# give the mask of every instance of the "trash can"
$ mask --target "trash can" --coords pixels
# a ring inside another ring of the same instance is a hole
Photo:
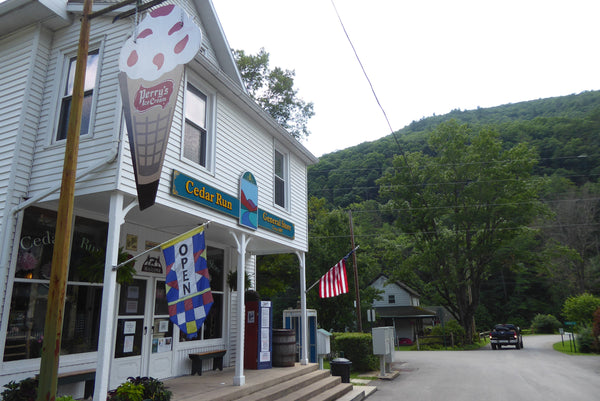
[[[350,383],[350,371],[352,363],[351,361],[345,358],[336,358],[330,362],[331,372],[331,376],[340,376],[342,383]]]

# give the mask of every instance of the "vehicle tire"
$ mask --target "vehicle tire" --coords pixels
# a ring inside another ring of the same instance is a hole
[[[521,340],[520,345],[521,350],[523,347],[523,343]]]
[[[491,344],[492,350],[496,350],[497,348],[496,344]]]
[[[497,347],[497,349],[501,349],[502,347],[502,345],[498,344]]]
[[[520,344],[518,343],[515,345],[515,349],[519,350],[520,348]]]

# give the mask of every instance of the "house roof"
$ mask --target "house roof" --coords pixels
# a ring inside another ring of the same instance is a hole
[[[218,80],[223,86],[220,90],[225,90],[233,95],[232,100],[250,114],[256,116],[259,123],[274,134],[277,140],[286,145],[293,151],[308,165],[317,163],[318,159],[286,130],[282,127],[250,97],[244,85],[229,45],[211,0],[189,0],[197,9],[208,39],[211,43],[218,65],[215,65],[199,53],[195,60]],[[83,6],[83,0],[0,0],[0,36],[4,35],[37,22],[41,22],[52,30],[59,29],[73,23],[74,16],[82,12]],[[112,4],[120,2],[118,0],[98,0],[93,5],[93,12],[101,10]],[[106,15],[114,16],[135,6],[129,5],[118,10],[112,11]]]
[[[419,293],[414,290],[405,284],[401,282],[397,281],[389,281],[389,280],[388,276],[382,273],[380,273],[375,279],[371,281],[368,286],[370,286],[375,283],[378,279],[382,277],[386,279],[387,283],[386,284],[392,283],[398,286],[406,291],[412,295],[416,297],[420,297]]]
[[[392,317],[399,318],[405,318],[428,317],[432,317],[436,316],[436,313],[430,310],[424,308],[412,306],[395,306],[391,307],[377,307],[375,308],[377,315],[383,318],[388,318]]]

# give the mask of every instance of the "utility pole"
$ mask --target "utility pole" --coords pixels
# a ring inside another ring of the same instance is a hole
[[[47,401],[56,399],[59,358],[61,346],[63,318],[71,246],[75,185],[79,144],[85,80],[89,47],[89,42],[91,19],[129,4],[142,1],[138,0],[126,0],[98,12],[92,13],[93,0],[84,0],[81,21],[80,33],[68,126],[60,194],[58,208],[47,305],[44,330],[44,337],[41,357],[37,401]],[[158,4],[165,0],[155,0],[150,3],[136,8],[135,12]],[[132,12],[126,12],[127,16]]]
[[[71,107],[69,118],[61,187],[57,218],[47,305],[47,311],[45,321],[43,346],[42,350],[37,401],[53,400],[56,396],[59,359],[61,344],[65,297],[72,233],[72,227],[74,203],[74,193],[76,174],[85,76],[86,72],[89,43],[90,23],[88,16],[92,10],[93,0],[85,0],[83,7],[83,16],[82,16]]]
[[[359,332],[363,332],[362,327],[361,311],[359,289],[358,276],[357,267],[356,252],[352,252],[354,272],[355,293],[356,303],[357,327]],[[351,236],[351,249],[355,249],[352,214],[351,210],[349,210],[350,238]]]

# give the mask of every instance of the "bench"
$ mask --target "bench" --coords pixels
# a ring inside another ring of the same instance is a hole
[[[188,355],[192,362],[191,375],[198,374],[200,377],[202,374],[202,361],[206,359],[213,359],[213,370],[216,370],[217,368],[222,371],[223,369],[223,357],[227,350],[216,350],[200,353],[191,353]]]
[[[57,384],[62,385],[71,384],[81,382],[85,382],[85,386],[84,395],[87,398],[93,394],[93,388],[95,379],[96,369],[92,368],[94,369],[89,369],[67,372],[58,373],[57,378]],[[39,378],[39,374],[35,376]]]

